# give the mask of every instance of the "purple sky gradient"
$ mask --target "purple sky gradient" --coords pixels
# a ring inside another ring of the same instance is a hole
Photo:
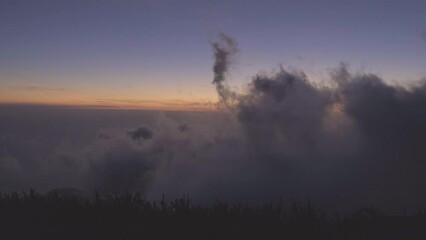
[[[302,68],[313,80],[321,80],[330,68],[336,67],[342,61],[348,63],[353,70],[365,70],[378,74],[389,81],[408,82],[420,79],[426,75],[426,42],[423,36],[426,29],[426,2],[410,0],[390,1],[220,1],[151,1],[37,0],[0,0],[0,96],[0,102],[9,102],[16,98],[32,101],[61,98],[61,102],[81,101],[88,102],[101,98],[150,100],[215,101],[216,95],[211,85],[213,60],[209,43],[222,31],[232,36],[238,41],[240,50],[231,78],[233,84],[239,87],[259,71],[269,71],[280,66]],[[22,91],[26,89],[64,89],[63,93],[28,91]]]

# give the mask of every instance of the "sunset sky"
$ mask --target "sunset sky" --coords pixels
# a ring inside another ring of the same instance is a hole
[[[259,71],[272,71],[280,66],[303,69],[313,81],[325,79],[329,70],[342,62],[347,62],[352,70],[373,72],[388,81],[406,84],[426,77],[426,1],[407,0],[403,1],[356,0],[332,1],[303,0],[293,1],[220,1],[108,0],[102,1],[80,0],[0,0],[0,104],[37,104],[150,109],[197,110],[212,109],[217,99],[215,90],[211,83],[213,58],[210,43],[216,39],[218,32],[225,32],[237,40],[240,51],[231,70],[230,84],[240,89]]]
[[[389,212],[426,208],[426,0],[216,0],[0,0],[0,192],[24,191],[32,188],[45,193],[54,189],[71,187],[88,193],[99,190],[104,194],[113,193],[140,192],[149,200],[159,200],[164,193],[170,199],[188,194],[194,202],[204,204],[220,198],[231,203],[253,204],[280,201],[303,202],[308,199],[327,209],[345,212],[358,206],[378,206]]]

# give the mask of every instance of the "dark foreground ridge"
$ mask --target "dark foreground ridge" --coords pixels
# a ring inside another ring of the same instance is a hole
[[[121,196],[108,195],[103,198],[96,192],[89,198],[71,194],[62,194],[55,192],[42,195],[31,189],[30,193],[22,193],[0,194],[0,239],[388,239],[426,239],[426,212],[408,216],[398,216],[388,215],[375,208],[362,208],[352,213],[348,214],[329,216],[325,213],[314,208],[310,202],[302,203],[295,203],[289,210],[278,204],[266,204],[262,206],[252,207],[243,204],[233,205],[218,201],[210,206],[200,206],[192,204],[189,198],[185,197],[168,202],[164,200],[157,202],[146,201],[140,194],[129,194]]]

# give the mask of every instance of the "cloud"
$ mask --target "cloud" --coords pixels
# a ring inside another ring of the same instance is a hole
[[[145,155],[137,150],[115,148],[114,149],[104,152],[100,160],[91,162],[90,173],[89,179],[92,184],[93,188],[98,190],[102,193],[120,193],[122,194],[128,191],[133,192],[139,192],[145,189],[147,184],[150,182],[150,173],[155,167],[155,162],[147,160]]]
[[[153,137],[153,133],[152,132],[149,128],[145,127],[139,127],[139,128],[135,130],[128,133],[129,135],[133,140],[137,140],[141,139],[146,140],[151,139]]]
[[[215,85],[221,102],[227,105],[229,101],[233,98],[234,93],[227,88],[225,84],[226,76],[229,70],[230,65],[232,62],[232,57],[238,52],[237,43],[235,40],[224,33],[219,33],[219,41],[211,43],[212,49],[213,47],[215,61],[213,66],[214,78],[212,82]]]
[[[425,141],[426,126],[423,120],[426,115],[426,84],[420,84],[410,88],[388,84],[375,74],[363,73],[353,74],[349,72],[347,66],[343,64],[330,73],[331,87],[312,83],[302,71],[280,69],[277,73],[255,75],[248,86],[248,91],[234,94],[237,98],[232,107],[242,129],[240,140],[247,144],[247,154],[254,159],[254,164],[265,171],[253,184],[272,189],[268,193],[271,197],[278,193],[297,191],[303,195],[325,200],[330,193],[330,188],[338,190],[335,194],[349,201],[360,193],[363,200],[388,205],[384,199],[393,198],[392,203],[419,205],[426,197],[426,193],[419,188],[413,186],[426,180],[420,173],[426,169],[426,152],[422,146]],[[219,96],[228,91],[225,78],[220,78],[220,87],[216,89]],[[350,190],[332,182],[338,180],[350,186]],[[300,178],[296,189],[291,183]],[[279,186],[280,190],[272,190],[274,185]]]
[[[178,130],[182,132],[185,132],[190,130],[191,129],[189,125],[187,124],[182,124],[178,126]]]

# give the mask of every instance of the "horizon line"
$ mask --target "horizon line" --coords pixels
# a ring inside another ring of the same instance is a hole
[[[71,103],[57,103],[35,102],[0,102],[0,107],[43,107],[79,109],[117,110],[129,110],[152,111],[162,111],[185,112],[216,112],[221,110],[217,102],[215,103],[198,103],[195,108],[194,105],[188,104],[182,104],[171,106],[166,104],[154,106],[142,105],[134,106],[136,105],[129,105],[97,104],[93,104],[85,103],[81,104]]]

